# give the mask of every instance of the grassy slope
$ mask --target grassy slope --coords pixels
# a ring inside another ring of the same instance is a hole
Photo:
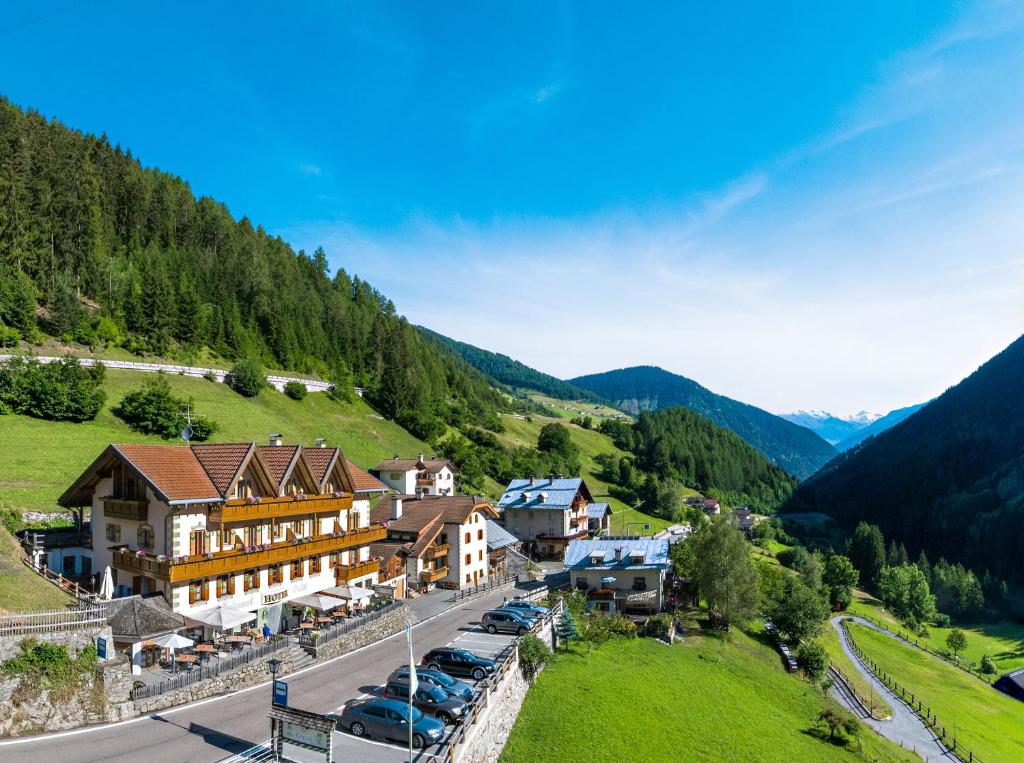
[[[936,650],[947,650],[946,639],[952,627],[961,627],[967,638],[967,646],[960,655],[978,664],[984,655],[991,656],[1001,674],[1024,666],[1024,625],[1007,619],[987,622],[954,623],[949,629],[929,625],[929,636],[917,637],[919,642]],[[881,622],[894,631],[907,631],[906,627],[885,610],[881,602],[865,593],[859,592],[850,608],[850,613],[864,616]]]
[[[853,623],[848,626],[859,646],[886,672],[916,695],[935,713],[951,734],[955,723],[958,740],[983,761],[1003,761],[1024,760],[1024,736],[1020,732],[1024,719],[1024,704],[1007,696],[965,673],[924,652],[904,645],[892,638],[867,627]]]
[[[21,561],[24,554],[14,537],[10,535],[4,527],[0,525],[0,611],[22,611],[56,609],[63,609],[65,605],[71,602],[71,598],[65,594],[57,587],[29,570]]]
[[[593,404],[558,401],[538,396],[533,398],[550,406],[560,414],[555,417],[532,415],[529,421],[509,415],[501,417],[506,431],[497,437],[507,446],[526,446],[535,447],[541,428],[547,423],[561,423],[570,431],[572,441],[580,449],[581,474],[597,501],[609,502],[614,513],[611,528],[613,533],[625,533],[627,522],[645,522],[651,525],[651,533],[667,527],[672,523],[634,510],[609,494],[609,484],[600,479],[600,468],[594,459],[600,453],[612,453],[621,457],[628,454],[616,448],[609,437],[594,430],[587,430],[569,423],[568,419],[579,414],[557,406],[562,403],[593,408]],[[637,525],[629,529],[636,534],[642,531]],[[687,491],[689,495],[696,491]],[[501,485],[499,492],[505,488]]]
[[[736,630],[725,639],[690,636],[685,643],[668,647],[651,639],[613,640],[587,655],[584,649],[562,656],[542,674],[529,693],[500,759],[501,763],[527,763],[541,758],[571,763],[586,761],[815,761],[867,760],[910,761],[917,759],[865,729],[862,734],[864,754],[831,745],[807,733],[825,700],[808,684],[784,671],[774,651]]]
[[[195,410],[214,419],[220,427],[212,441],[265,441],[269,432],[283,432],[286,441],[312,445],[316,437],[326,437],[330,445],[340,445],[347,456],[362,467],[372,467],[383,456],[429,452],[429,448],[392,422],[384,420],[359,398],[350,404],[333,401],[322,393],[312,393],[302,401],[295,401],[270,388],[252,400],[240,397],[226,386],[205,380],[173,375],[168,377],[176,394],[194,397]],[[125,393],[142,385],[147,375],[138,372],[108,370],[105,384],[107,404],[95,421],[80,424],[44,421],[21,416],[0,417],[5,437],[0,438],[0,501],[18,509],[54,510],[57,497],[110,442],[163,442],[134,432],[109,411]]]
[[[827,623],[820,640],[828,655],[830,660],[847,678],[861,698],[870,704],[870,708],[873,716],[880,719],[891,717],[891,709],[883,697],[879,695],[857,669],[850,658],[844,652],[840,643],[838,634],[831,623]]]

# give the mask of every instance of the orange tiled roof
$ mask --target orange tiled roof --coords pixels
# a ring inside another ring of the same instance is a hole
[[[190,448],[216,488],[219,494],[224,495],[236,477],[249,454],[254,448],[254,443],[231,443],[229,444],[210,444],[194,445]]]
[[[267,468],[276,485],[280,488],[288,468],[292,463],[299,449],[298,445],[291,446],[259,445],[256,449]]]
[[[188,447],[175,445],[160,445],[128,444],[112,446],[133,467],[168,501],[199,500],[213,500],[219,498],[221,493]]]
[[[339,448],[317,447],[303,449],[303,456],[310,468],[312,475],[318,484],[322,484],[325,478],[333,460],[339,451]]]
[[[346,459],[346,463],[353,480],[353,488],[354,492],[389,492],[389,487],[350,461]]]

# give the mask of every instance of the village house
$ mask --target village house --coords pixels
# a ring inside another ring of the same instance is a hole
[[[645,537],[612,537],[608,538],[572,541],[566,550],[565,565],[571,581],[578,589],[586,592],[588,609],[610,612],[659,612],[662,607],[666,576],[670,568],[668,540]]]
[[[611,509],[608,503],[599,503],[592,503],[587,506],[588,524],[588,528],[592,534],[606,533],[610,531],[610,524],[612,513]]]
[[[518,552],[522,542],[506,530],[493,519],[488,519],[486,531],[489,565],[489,574],[492,579],[500,578],[510,573],[509,566],[509,551]]]
[[[488,578],[487,519],[496,516],[491,505],[472,496],[409,496],[393,495],[388,503],[383,501],[371,511],[371,520],[386,526],[388,544],[401,544],[406,565],[407,587],[425,590],[432,586],[459,588],[483,584]]]
[[[370,524],[370,492],[356,494],[351,465],[338,448],[286,446],[276,436],[268,446],[251,443],[195,445],[109,445],[58,500],[63,507],[90,507],[94,570],[111,568],[117,596],[162,593],[173,612],[200,624],[218,606],[255,614],[258,625],[268,624],[276,633],[297,610],[288,603],[300,597],[336,589],[342,597],[350,586],[372,587],[378,578],[379,562],[370,555],[370,543],[386,539],[386,528]]]
[[[754,513],[748,508],[744,507],[734,508],[733,515],[737,525],[740,530],[744,531],[747,535],[751,535],[756,522]]]
[[[372,470],[381,480],[398,493],[404,495],[425,495],[442,496],[455,495],[457,490],[456,481],[459,473],[454,464],[448,459],[425,459],[422,454],[416,459],[402,459],[398,458],[383,460]]]
[[[511,481],[497,504],[503,525],[512,535],[534,546],[538,557],[560,559],[564,556],[565,548],[571,541],[587,537],[590,533],[587,507],[593,503],[593,498],[585,482],[580,478],[566,479],[551,476],[544,478],[515,479]]]

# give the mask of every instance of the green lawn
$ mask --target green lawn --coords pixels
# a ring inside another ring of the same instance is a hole
[[[330,445],[339,445],[350,459],[364,468],[373,467],[379,459],[398,453],[409,456],[429,452],[429,448],[399,426],[382,418],[358,397],[351,403],[335,402],[323,393],[311,393],[303,401],[295,401],[270,388],[251,400],[241,397],[223,384],[195,378],[171,375],[167,377],[177,395],[194,397],[196,411],[215,420],[219,428],[212,441],[255,441],[263,443],[271,432],[283,433],[287,441],[312,445],[316,437],[326,437]],[[0,502],[18,509],[54,510],[57,497],[110,442],[163,442],[157,438],[136,434],[110,411],[127,392],[142,385],[148,374],[108,369],[106,377],[107,404],[95,421],[82,423],[52,422],[21,416],[0,416],[4,437],[0,439]]]
[[[861,674],[854,665],[852,661],[843,650],[837,633],[831,623],[827,623],[820,641],[828,654],[830,660],[847,678],[855,690],[870,707],[873,717],[880,719],[891,717],[891,709],[886,701]]]
[[[954,623],[949,629],[928,625],[929,635],[917,638],[920,643],[936,650],[947,650],[946,639],[952,627],[960,627],[967,637],[967,647],[960,655],[977,664],[986,653],[995,661],[998,671],[1004,673],[1024,666],[1024,625],[1008,620],[998,620],[985,622]],[[896,631],[906,632],[907,628],[886,610],[880,601],[862,592],[858,592],[849,613],[869,617]]]
[[[61,609],[71,602],[71,598],[64,593],[57,587],[30,570],[22,563],[23,551],[14,537],[10,535],[4,527],[0,525],[0,611],[23,611]]]
[[[1015,700],[935,657],[906,645],[869,627],[851,623],[849,627],[854,639],[864,652],[877,662],[880,668],[913,693],[938,716],[940,721],[951,734],[955,726],[958,740],[984,762],[1024,760],[1024,704]]]
[[[627,421],[632,421],[632,417],[618,410],[601,404],[597,404],[587,401],[574,401],[558,399],[537,393],[529,395],[530,399],[553,410],[561,418],[568,419],[589,416],[597,423],[604,419],[626,417]]]
[[[623,761],[800,761],[804,763],[851,760],[908,761],[918,760],[865,728],[862,733],[863,753],[829,744],[808,733],[824,703],[822,695],[803,680],[785,672],[775,651],[735,629],[727,638],[693,636],[670,647],[651,639],[613,640],[587,654],[584,647],[560,657],[542,673],[528,695],[499,762],[503,763]]]
[[[572,441],[580,450],[581,473],[596,501],[608,502],[612,510],[611,533],[624,535],[627,531],[627,523],[650,523],[651,529],[646,531],[639,525],[629,526],[628,531],[632,534],[653,533],[674,524],[631,508],[610,494],[610,485],[600,478],[601,470],[594,458],[603,453],[611,453],[620,457],[628,455],[616,447],[608,436],[594,430],[588,430],[569,423],[567,419],[580,414],[563,409],[562,405],[590,406],[594,404],[557,400],[540,396],[531,396],[565,415],[556,418],[533,415],[529,421],[509,415],[501,417],[506,431],[497,436],[505,445],[513,447],[522,446],[536,447],[541,428],[547,423],[560,423],[568,428]],[[685,495],[695,495],[696,491],[685,489]]]

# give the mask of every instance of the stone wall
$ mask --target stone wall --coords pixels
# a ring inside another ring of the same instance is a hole
[[[248,687],[269,680],[270,674],[268,663],[270,659],[275,658],[281,661],[279,675],[285,675],[296,670],[305,654],[295,646],[276,651],[236,669],[194,683],[184,687],[155,696],[137,700],[135,705],[139,714],[146,714]]]
[[[76,656],[91,643],[95,643],[96,637],[103,636],[112,650],[113,645],[112,633],[108,625],[93,627],[72,630],[50,631],[27,635],[6,635],[0,636],[0,663],[17,655],[20,651],[20,645],[25,639],[32,638],[38,641],[43,641],[56,645],[63,645],[67,647],[69,655]]]
[[[407,607],[401,607],[386,614],[374,621],[365,624],[349,633],[343,635],[316,648],[316,660],[323,660],[338,656],[379,641],[403,630],[406,625],[406,617],[415,623],[416,619],[415,614]]]

